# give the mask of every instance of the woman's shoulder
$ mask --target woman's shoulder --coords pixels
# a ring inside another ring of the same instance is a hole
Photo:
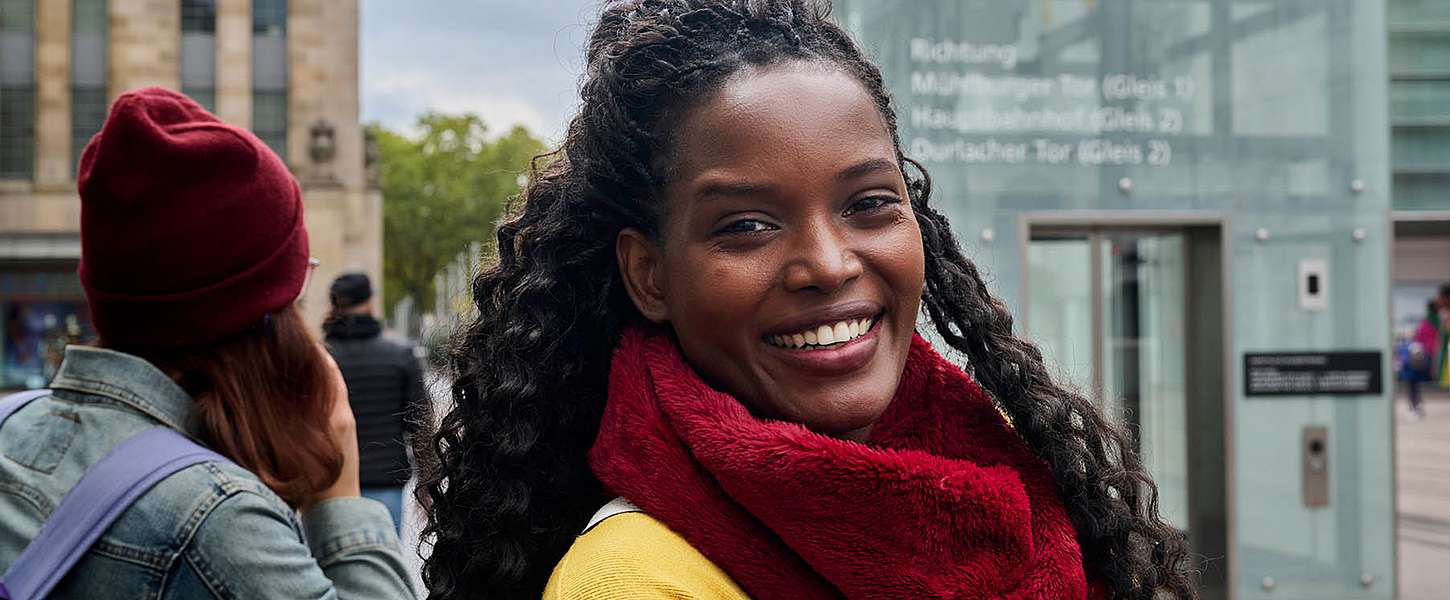
[[[741,600],[749,598],[724,572],[663,523],[641,512],[629,512],[610,517],[577,538],[553,572],[544,594],[545,600],[595,600],[660,598],[710,600]]]

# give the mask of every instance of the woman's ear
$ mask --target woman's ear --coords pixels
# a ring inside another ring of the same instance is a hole
[[[629,228],[621,231],[616,238],[616,252],[619,268],[623,278],[625,287],[634,304],[644,317],[656,323],[666,322],[669,318],[665,297],[663,268],[658,245],[637,229]]]

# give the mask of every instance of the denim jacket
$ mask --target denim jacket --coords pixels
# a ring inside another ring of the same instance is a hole
[[[364,498],[337,498],[320,503],[299,516],[252,473],[229,463],[206,462],[183,469],[158,483],[126,510],[60,583],[51,598],[98,599],[178,599],[413,598],[398,539],[385,506]],[[200,441],[200,429],[192,414],[192,398],[168,377],[141,358],[109,350],[70,346],[48,396],[35,400],[8,418],[0,432],[0,572],[14,561],[70,488],[115,445],[148,428],[167,426]]]

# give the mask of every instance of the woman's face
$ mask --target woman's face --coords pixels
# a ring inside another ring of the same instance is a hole
[[[675,129],[675,148],[664,193],[667,214],[657,243],[630,229],[620,234],[617,250],[630,293],[645,317],[671,325],[687,360],[714,387],[730,393],[764,416],[800,423],[820,433],[860,440],[891,402],[905,364],[924,285],[922,241],[888,129],[869,94],[853,77],[835,67],[813,63],[794,63],[740,72],[684,116]]]

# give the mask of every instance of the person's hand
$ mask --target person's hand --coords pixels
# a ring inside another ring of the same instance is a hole
[[[332,357],[319,344],[319,349],[325,362],[329,378],[329,386],[332,398],[332,406],[328,425],[330,435],[342,453],[343,461],[341,472],[337,480],[330,486],[318,492],[309,504],[309,506],[331,498],[360,496],[359,469],[359,460],[355,419],[350,405],[348,393],[345,382],[340,371]]]

